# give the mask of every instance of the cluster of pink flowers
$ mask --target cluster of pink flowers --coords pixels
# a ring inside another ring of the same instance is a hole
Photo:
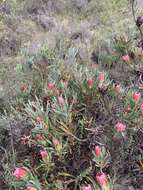
[[[126,125],[121,122],[118,122],[115,126],[116,132],[120,133],[125,132],[126,128]],[[133,92],[132,95],[132,99],[136,104],[140,101],[141,97],[141,93],[139,92]],[[130,112],[131,112],[131,108],[129,104],[125,111],[126,114]],[[142,114],[143,112],[143,102],[140,107],[140,110]]]
[[[138,92],[134,92],[132,95],[132,97],[135,103],[138,103],[141,98],[141,93]],[[143,103],[141,103],[140,108],[141,113],[143,113]]]
[[[98,78],[100,85],[105,81],[105,76],[104,72],[100,72],[102,73],[99,73]],[[95,82],[93,78],[89,78],[87,81],[88,87],[89,89],[93,88]]]
[[[108,180],[106,174],[103,172],[98,172],[96,175],[96,180],[98,184],[100,187],[101,188],[104,190],[108,188],[109,187],[108,184]],[[89,184],[87,184],[83,186],[82,189],[83,190],[93,190],[91,185]]]
[[[28,179],[28,175],[29,177],[28,172],[25,168],[21,167],[17,167],[13,173],[13,176],[18,180],[23,180]],[[36,190],[38,189],[30,185],[28,185],[26,189],[29,190]]]
[[[64,99],[63,95],[60,94],[59,89],[55,87],[54,83],[50,82],[48,85],[48,89],[51,95],[52,94],[53,94],[55,91],[57,95],[56,99],[58,103],[60,106],[64,106],[65,104],[66,99]],[[108,179],[107,175],[103,172],[102,171],[103,168],[100,166],[101,171],[96,174],[96,180],[98,184],[102,189],[106,189],[108,186]],[[28,178],[28,171],[23,167],[19,168],[16,168],[13,174],[17,180],[21,180],[26,178],[27,176]],[[115,126],[114,129],[115,129],[117,133],[121,134],[125,132],[127,127],[126,126],[125,124],[119,121],[118,121]],[[98,157],[100,161],[103,154],[103,149],[99,146],[95,146],[95,154],[97,159]],[[40,154],[43,161],[47,163],[47,162],[49,158],[49,152],[46,152],[48,151],[44,149],[40,151]],[[141,94],[138,92],[133,92],[132,95],[132,99],[134,102],[136,106],[138,102],[139,102],[141,98]],[[105,74],[102,72],[101,72],[98,77],[99,83],[100,84],[102,85],[105,80]],[[93,88],[95,82],[94,79],[90,78],[87,80],[87,84],[89,88],[89,89]],[[35,120],[37,124],[40,124],[44,122],[44,120],[42,116],[37,116]],[[92,190],[92,185],[90,184],[85,184],[82,188],[82,190]],[[128,54],[123,56],[122,55],[122,60],[126,62],[130,62],[130,58]],[[44,136],[40,134],[37,134],[35,139],[38,140],[43,140],[44,138]],[[53,143],[55,147],[59,145],[60,143],[58,139],[53,139]],[[119,84],[115,86],[115,88],[116,92],[120,93],[121,88],[120,84]],[[29,185],[28,187],[27,185],[27,190],[38,190],[34,187]],[[140,110],[143,114],[143,102],[140,107]],[[128,105],[127,111],[131,112],[131,107],[129,106]],[[65,87],[67,84],[68,83],[65,83]]]
[[[57,96],[57,100],[60,106],[63,106],[65,103],[65,101],[62,95],[60,95],[60,91],[59,90],[54,84],[55,83],[49,82],[48,85],[48,89],[51,95],[52,94],[55,92]],[[67,86],[67,82],[64,81],[63,83],[66,87]]]
[[[25,179],[28,175],[28,173],[26,169],[22,167],[20,168],[16,168],[13,174],[13,176],[15,176],[17,180],[21,180]],[[97,182],[99,185],[99,186],[103,188],[107,186],[107,176],[104,174],[106,173],[100,172],[96,174],[96,178]],[[40,151],[42,158],[43,159],[45,159],[48,155],[47,151],[43,150],[44,151]],[[89,184],[85,185],[82,188],[82,190],[92,190],[92,186]],[[27,190],[38,190],[34,187],[29,185],[28,187],[27,185]]]
[[[59,96],[60,92],[58,85],[56,85],[52,82],[49,82],[48,85],[48,89],[51,95],[53,95],[55,92],[56,96]],[[63,87],[64,89],[67,88],[68,84],[68,81],[64,80],[61,80],[62,89]]]
[[[55,91],[55,93],[58,97],[60,93],[58,87],[56,86],[55,85],[53,82],[49,82],[47,88],[48,86],[48,89],[51,95],[55,94],[54,93]]]

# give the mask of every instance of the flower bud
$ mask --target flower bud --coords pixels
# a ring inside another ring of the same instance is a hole
[[[46,162],[48,162],[49,158],[48,152],[45,150],[41,150],[40,153],[41,156],[43,161]]]
[[[101,156],[101,152],[102,154],[101,149],[99,146],[95,146],[95,154],[97,157]]]
[[[140,100],[141,96],[142,95],[138,92],[134,92],[132,95],[132,97],[134,101],[134,102],[138,102]]]
[[[21,180],[28,176],[28,174],[26,170],[27,169],[25,169],[21,167],[22,168],[16,168],[13,174],[13,176],[15,176],[17,180]]]
[[[27,190],[37,190],[37,188],[31,186],[27,186]]]
[[[82,188],[82,190],[92,190],[92,188],[90,184],[86,184],[88,185],[84,185]]]
[[[51,81],[48,85],[49,92],[50,90],[52,92],[54,89],[54,85]]]
[[[59,140],[54,138],[53,140],[53,144],[56,146],[60,144]]]
[[[57,152],[57,153],[61,153],[62,151],[62,147],[63,149],[62,143],[60,143],[58,139],[53,139],[53,143]]]
[[[102,172],[98,172],[96,175],[96,179],[98,184],[103,190],[107,188],[108,186],[107,182],[107,178],[106,174]]]
[[[129,62],[130,60],[130,58],[128,54],[122,56],[122,60],[125,62]]]
[[[126,128],[126,125],[122,124],[124,123],[118,122],[115,126],[117,132],[120,133],[124,132]]]
[[[88,79],[87,84],[88,82],[88,87],[91,89],[92,88],[94,84],[94,80],[92,79]]]
[[[105,78],[105,76],[104,72],[101,72],[98,77],[100,82],[104,82]]]

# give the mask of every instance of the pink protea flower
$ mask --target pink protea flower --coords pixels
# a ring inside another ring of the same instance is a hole
[[[92,188],[90,184],[86,184],[88,185],[84,185],[82,188],[82,190],[92,190]]]
[[[108,184],[107,183],[107,178],[106,174],[102,172],[98,172],[96,175],[96,178],[97,182],[101,188],[106,188]]]
[[[58,98],[58,102],[62,107],[64,105],[65,101],[63,97],[61,96],[59,96]]]
[[[39,124],[40,124],[44,121],[42,117],[38,116],[36,118],[36,123]]]
[[[37,190],[37,188],[31,186],[27,186],[27,190]]]
[[[143,102],[140,107],[141,112],[143,113]]]
[[[28,174],[26,170],[27,169],[25,169],[21,167],[22,168],[16,168],[13,174],[13,176],[15,176],[17,180],[19,180],[23,179],[28,176]]]
[[[54,138],[53,140],[53,144],[56,146],[60,144],[59,140]]]
[[[123,54],[122,59],[123,61],[128,62],[130,61],[130,58],[128,54],[124,55]]]
[[[54,89],[54,84],[51,82],[49,82],[48,87],[49,91],[53,91]]]
[[[95,154],[97,157],[101,156],[101,154],[102,152],[100,147],[99,146],[95,146]]]
[[[100,82],[104,82],[105,78],[105,76],[104,72],[101,72],[98,77],[98,78]]]
[[[136,102],[138,102],[140,100],[141,96],[142,95],[138,92],[134,92],[132,95],[132,99]]]
[[[94,84],[94,80],[93,79],[89,79],[87,80],[88,86],[90,89],[92,88]]]
[[[47,159],[48,155],[48,152],[46,150],[42,150],[41,149],[40,154],[43,160]]]
[[[124,132],[126,128],[126,125],[122,124],[124,123],[118,122],[115,126],[117,132],[120,133]]]

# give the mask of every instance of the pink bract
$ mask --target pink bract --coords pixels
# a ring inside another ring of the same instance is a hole
[[[22,168],[16,168],[13,174],[13,176],[15,176],[17,180],[20,180],[26,177],[28,174],[26,170],[27,169],[25,169],[21,167]]]

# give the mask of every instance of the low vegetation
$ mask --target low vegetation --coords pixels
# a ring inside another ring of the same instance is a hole
[[[95,0],[18,0],[0,0],[0,7],[0,101],[0,187],[4,190],[84,190],[142,190],[143,182],[143,129],[143,68],[142,63],[143,59],[142,32],[143,19],[142,14],[142,3],[137,1],[117,0]]]

